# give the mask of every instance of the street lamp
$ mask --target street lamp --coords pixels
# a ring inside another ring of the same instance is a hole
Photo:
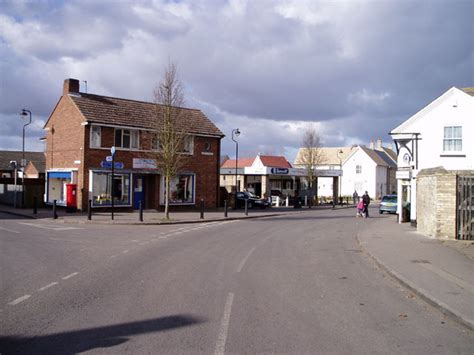
[[[342,159],[341,157],[343,153],[342,149],[341,148],[337,153],[338,159],[339,157],[340,165],[340,171],[341,175],[339,177],[339,201],[341,205],[342,203],[342,191],[341,193],[342,185]]]
[[[238,165],[238,142],[235,138],[234,140],[234,134],[236,138],[239,137],[240,133],[239,129],[238,128],[232,130],[232,140],[235,142],[236,146],[236,157],[235,170],[235,174],[236,192],[240,191],[239,190],[239,185],[237,181]]]
[[[21,113],[19,114],[22,116],[28,116],[29,114],[29,122],[25,124],[24,123],[23,129],[22,150],[22,159],[21,163],[22,173],[22,207],[24,207],[25,202],[24,181],[25,167],[26,163],[25,156],[25,130],[26,126],[30,125],[32,121],[32,114],[30,110],[23,109]]]

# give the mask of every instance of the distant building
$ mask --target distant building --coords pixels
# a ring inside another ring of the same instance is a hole
[[[45,172],[45,152],[25,152],[25,178],[44,178]],[[18,166],[20,166],[23,154],[22,151],[0,151],[0,177],[9,178],[14,178],[14,169],[10,162],[12,161],[16,161]],[[18,172],[18,176],[21,176],[21,172]]]

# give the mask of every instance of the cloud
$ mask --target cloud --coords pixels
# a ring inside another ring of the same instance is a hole
[[[254,154],[261,151],[292,155],[301,143],[302,129],[307,121],[316,123],[326,146],[368,142],[377,137],[388,140],[388,132],[452,86],[472,86],[474,82],[474,46],[470,40],[473,29],[471,15],[474,10],[473,1],[453,0],[448,7],[444,1],[407,2],[339,1],[190,1],[170,2],[162,0],[116,3],[87,1],[17,1],[3,2],[0,18],[0,125],[0,149],[22,149],[11,135],[21,135],[21,126],[9,126],[24,106],[34,112],[34,121],[45,122],[61,95],[63,79],[71,77],[87,81],[89,92],[141,100],[151,100],[154,86],[158,83],[163,67],[170,59],[177,62],[180,77],[185,86],[187,105],[202,109],[228,136],[223,140],[223,153],[233,154],[234,146],[228,134],[235,127],[241,128],[242,153]],[[42,135],[41,130],[30,128],[36,139]]]

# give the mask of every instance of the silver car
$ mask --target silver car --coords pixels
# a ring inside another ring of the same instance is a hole
[[[385,195],[387,196],[383,196],[379,209],[379,213],[382,214],[385,212],[392,213],[396,213],[397,211],[397,195]]]

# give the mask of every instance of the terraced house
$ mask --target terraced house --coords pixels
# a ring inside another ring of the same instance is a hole
[[[46,184],[45,203],[52,203],[55,199],[58,205],[66,205],[66,188],[72,184],[77,190],[77,209],[82,210],[87,209],[88,199],[92,201],[92,208],[108,208],[111,204],[112,189],[115,197],[114,205],[126,209],[138,208],[139,201],[143,201],[145,208],[158,209],[164,204],[163,192],[164,184],[155,152],[160,148],[156,138],[157,120],[159,120],[157,113],[162,107],[153,103],[103,96],[80,92],[79,80],[66,78],[62,95],[44,127],[46,131]],[[220,142],[224,135],[199,109],[183,109],[180,123],[186,133],[185,143],[182,148],[183,160],[182,168],[171,184],[170,205],[193,206],[203,198],[206,207],[216,207],[218,202],[219,180]],[[113,180],[111,172],[110,151],[112,146],[116,148]]]

